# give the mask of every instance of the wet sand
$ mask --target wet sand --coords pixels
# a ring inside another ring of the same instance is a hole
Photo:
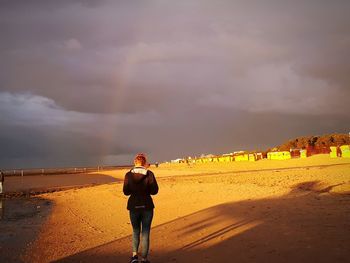
[[[67,174],[45,175],[21,176],[12,176],[6,177],[4,188],[7,196],[13,196],[42,193],[50,191],[54,191],[68,189],[80,187],[84,187],[103,184],[120,182],[120,179],[115,178],[111,176],[100,174],[92,173],[90,174]]]
[[[161,191],[153,198],[156,206],[151,237],[150,262],[221,262],[349,262],[350,230],[350,159],[330,159],[326,156],[315,156],[310,158],[285,161],[264,161],[253,163],[222,163],[190,166],[180,165],[163,165],[158,168],[151,168],[156,174]],[[122,184],[110,184],[88,188],[76,189],[40,195],[42,199],[48,200],[54,204],[34,241],[29,245],[23,258],[24,262],[128,262],[131,251],[131,228],[126,207],[127,198],[122,193]],[[120,180],[124,177],[125,170],[104,172],[104,174]]]

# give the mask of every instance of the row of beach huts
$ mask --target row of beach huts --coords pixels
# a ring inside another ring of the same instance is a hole
[[[251,161],[253,162],[264,159],[273,160],[286,160],[294,158],[306,158],[313,155],[318,154],[328,154],[332,158],[337,158],[341,157],[346,158],[350,158],[350,145],[343,145],[341,146],[335,146],[319,148],[313,147],[308,147],[305,149],[290,149],[290,151],[271,151],[263,153],[264,152],[248,152],[242,151],[219,155],[203,155],[200,157],[193,157],[181,158],[170,161],[173,163],[198,163],[221,162],[244,161]]]

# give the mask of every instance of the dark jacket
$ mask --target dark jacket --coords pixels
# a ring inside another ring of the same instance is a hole
[[[135,167],[125,174],[123,189],[124,195],[130,195],[127,206],[127,210],[137,210],[142,209],[149,210],[154,208],[153,201],[151,195],[156,195],[158,192],[158,185],[155,177],[153,173],[149,170],[143,167]]]

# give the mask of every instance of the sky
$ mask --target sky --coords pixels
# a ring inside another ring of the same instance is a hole
[[[160,162],[182,157],[226,153],[242,150],[264,150],[299,136],[350,132],[350,85],[350,1],[344,0],[265,1],[207,0],[88,1],[24,0],[0,0],[0,168],[63,167],[131,164],[135,153],[146,152],[151,162]]]

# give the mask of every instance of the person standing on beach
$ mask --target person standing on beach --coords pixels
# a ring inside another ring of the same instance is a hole
[[[141,253],[141,262],[150,263],[147,258],[149,250],[149,241],[151,225],[153,217],[154,204],[151,195],[156,195],[158,192],[158,185],[153,172],[147,169],[147,162],[145,154],[137,154],[134,159],[134,166],[130,171],[125,174],[123,189],[125,195],[130,196],[128,200],[127,207],[128,208],[133,231],[132,240],[132,255],[130,263],[134,263],[138,262],[138,250],[140,242],[141,225],[142,227],[142,233],[141,244],[142,248]]]
[[[0,194],[4,193],[3,192],[3,186],[5,177],[3,172],[0,170]]]

